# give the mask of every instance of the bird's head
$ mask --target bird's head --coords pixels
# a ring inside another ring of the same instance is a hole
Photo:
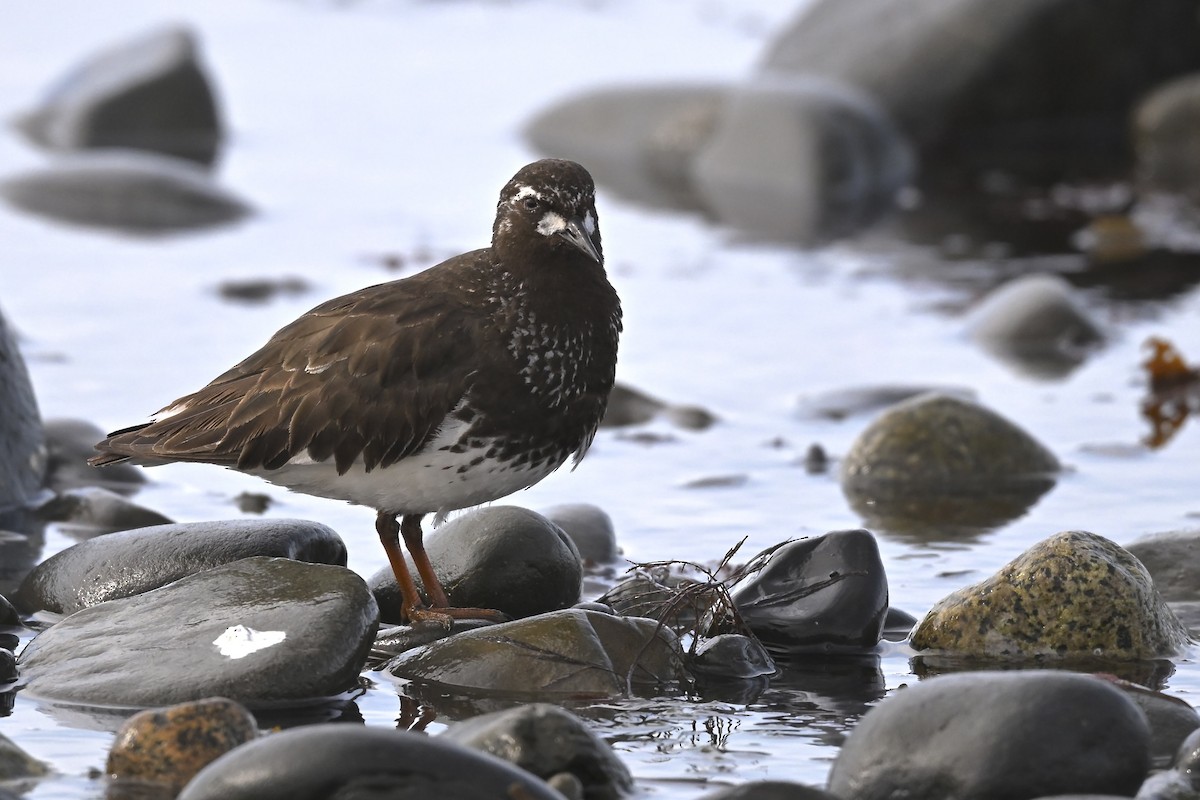
[[[493,232],[493,247],[515,250],[540,249],[544,248],[567,253],[582,253],[599,264],[604,264],[595,203],[595,185],[588,171],[573,160],[545,159],[524,166],[501,190]]]

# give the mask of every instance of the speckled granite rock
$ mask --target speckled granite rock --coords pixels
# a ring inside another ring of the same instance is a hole
[[[916,650],[933,650],[997,658],[1044,656],[1077,657],[1101,656],[1118,659],[1148,659],[1170,657],[1188,643],[1187,630],[1163,602],[1143,565],[1125,550],[1105,538],[1083,531],[1069,531],[1056,534],[1030,548],[988,579],[950,594],[931,610],[913,632],[911,643]]]
[[[126,720],[117,733],[107,759],[106,770],[111,779],[161,785],[176,794],[203,767],[234,748],[257,737],[258,731],[256,720],[247,709],[234,701],[217,697],[139,712]]]

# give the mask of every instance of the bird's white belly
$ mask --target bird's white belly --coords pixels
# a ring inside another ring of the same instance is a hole
[[[272,470],[258,469],[252,473],[270,482],[298,492],[341,500],[394,514],[414,514],[435,513],[442,517],[448,512],[495,500],[535,484],[558,467],[558,463],[523,464],[519,466],[485,457],[489,450],[495,452],[492,442],[484,440],[480,446],[456,453],[445,446],[457,442],[459,430],[444,430],[424,452],[406,457],[387,467],[366,471],[360,458],[344,474],[338,475],[332,459],[318,463],[305,456],[298,456],[281,468]]]

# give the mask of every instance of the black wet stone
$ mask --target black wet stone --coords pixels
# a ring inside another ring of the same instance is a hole
[[[65,80],[58,82],[41,106],[15,120],[15,127],[35,143],[57,152],[101,148],[121,148],[150,151],[187,159],[208,166],[216,160],[222,134],[213,88],[199,60],[197,39],[188,27],[170,27],[144,35],[91,56],[72,70]]]
[[[689,663],[690,670],[699,677],[711,680],[743,680],[760,678],[774,674],[779,670],[769,653],[760,642],[753,638],[737,634],[722,634],[704,640],[696,649]]]
[[[311,521],[282,519],[252,519],[170,524],[114,533],[78,543],[41,563],[27,576],[13,599],[17,606],[29,612],[44,610],[67,614],[102,602],[145,592],[198,572],[251,556],[281,557],[310,562],[345,566],[347,556],[344,543],[331,528]]]
[[[305,563],[288,559],[254,557],[210,569],[153,591],[83,609],[44,631],[27,645],[20,658],[25,693],[51,700],[92,705],[140,708],[222,696],[253,707],[279,703],[298,703],[335,696],[355,686],[379,622],[376,604],[361,577],[343,567]]]
[[[872,649],[879,641],[888,611],[888,591],[886,575],[874,537],[865,529],[832,532],[819,536],[788,543],[774,550],[764,567],[748,576],[733,588],[731,595],[743,620],[765,645],[779,650],[859,651]]]
[[[471,718],[451,726],[441,737],[500,758],[546,780],[566,771],[579,779],[586,800],[615,800],[633,791],[633,779],[628,769],[613,752],[610,746],[590,730],[584,721],[559,706],[545,703],[535,703]]]
[[[184,789],[178,800],[344,800],[372,798],[442,798],[457,800],[495,800],[499,798],[521,798],[525,800],[561,800],[561,796],[536,777],[504,761],[447,740],[404,731],[341,725],[315,725],[276,733],[237,748],[204,768]]]
[[[1132,797],[1150,768],[1150,734],[1145,716],[1134,702],[1104,680],[1092,676],[1060,671],[1033,670],[1008,672],[976,672],[938,677],[897,691],[867,713],[849,735],[830,772],[827,790],[838,796],[866,800],[903,797],[943,800],[954,798],[1029,798],[1071,793],[1114,793]]]
[[[513,506],[492,506],[478,509],[456,518],[426,537],[426,551],[453,606],[496,609],[515,619],[569,607],[580,600],[582,569],[580,557],[569,537],[557,526],[536,512]],[[369,580],[385,621],[399,622],[401,598],[391,568],[383,568]],[[421,582],[410,561],[410,570],[419,587]]]
[[[538,699],[554,696],[619,696],[634,688],[673,684],[683,677],[678,641],[670,630],[649,619],[622,617],[579,609],[569,609],[466,632],[400,654],[386,668],[394,676],[455,687],[468,691],[501,691]]]

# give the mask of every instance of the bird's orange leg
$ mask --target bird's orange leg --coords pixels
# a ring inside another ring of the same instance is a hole
[[[452,607],[425,551],[421,526],[422,515],[403,515],[399,528],[405,544],[412,557],[430,601],[430,607],[426,609],[416,608],[407,612],[410,620],[443,618],[448,619],[481,619],[499,622],[507,620],[507,615],[491,609]]]

